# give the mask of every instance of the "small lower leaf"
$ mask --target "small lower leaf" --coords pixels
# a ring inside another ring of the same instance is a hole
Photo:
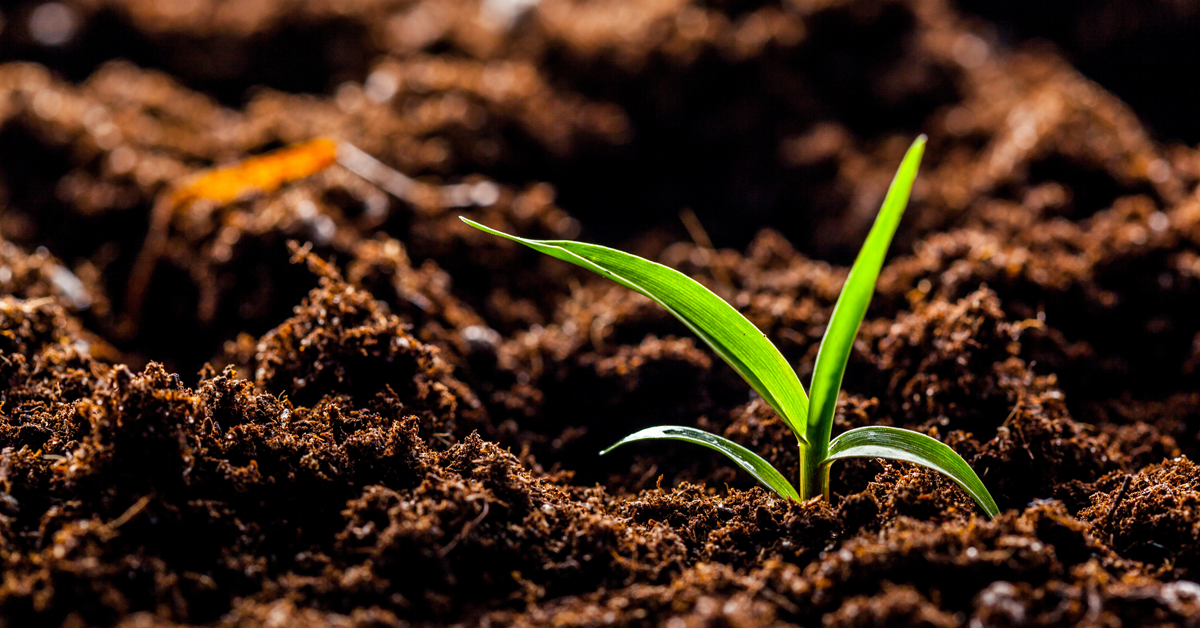
[[[606,454],[626,443],[648,440],[678,440],[701,445],[722,453],[757,479],[782,497],[796,501],[800,501],[798,492],[770,463],[741,445],[720,436],[698,429],[681,426],[658,426],[641,430],[624,438],[600,453]]]
[[[872,426],[854,429],[841,434],[830,443],[829,453],[822,465],[827,466],[837,459],[856,457],[881,458],[908,462],[929,468],[947,476],[966,491],[984,511],[990,519],[994,519],[1000,511],[981,480],[964,459],[944,443],[918,432],[892,427]]]

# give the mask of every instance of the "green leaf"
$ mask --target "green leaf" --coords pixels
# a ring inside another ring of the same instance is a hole
[[[604,455],[627,443],[649,440],[678,440],[701,445],[722,453],[765,485],[773,490],[783,498],[800,501],[799,495],[793,486],[771,465],[761,457],[737,443],[703,430],[680,426],[656,426],[639,431],[624,438],[600,453]]]
[[[997,505],[981,480],[964,459],[944,443],[918,432],[893,427],[872,426],[854,429],[843,433],[830,443],[829,454],[821,465],[826,466],[839,459],[855,457],[881,458],[915,463],[946,475],[966,491],[984,511],[990,519],[994,519],[999,512]]]
[[[808,399],[793,369],[766,336],[740,313],[702,285],[674,269],[608,247],[563,240],[531,240],[499,232],[465,218],[460,218],[466,223],[485,232],[518,242],[545,254],[570,262],[613,280],[650,298],[676,317],[703,340],[747,381],[792,429],[800,442],[806,442]]]
[[[880,211],[852,268],[836,304],[818,353],[814,368],[806,434],[809,442],[818,445],[829,442],[839,390],[855,337],[875,290],[875,285],[891,241],[903,214],[915,179],[927,139],[922,135],[912,145],[905,156],[891,184]]]

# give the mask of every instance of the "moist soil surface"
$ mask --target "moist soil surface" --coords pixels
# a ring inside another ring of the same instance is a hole
[[[67,0],[5,8],[0,50],[0,626],[740,626],[1115,626],[1200,624],[1200,396],[1200,129],[1194,112],[1200,9],[1186,1],[992,2],[936,0],[412,0],[405,2]],[[990,522],[951,481],[912,465],[858,459],[833,466],[831,501],[785,502],[712,452],[679,444],[638,444],[602,458],[595,452],[633,430],[657,424],[697,425],[755,449],[791,478],[799,465],[793,436],[742,380],[666,312],[632,291],[461,224],[460,215],[524,237],[588,239],[657,259],[701,281],[761,327],[806,381],[840,287],[904,150],[919,132],[930,137],[924,165],[848,367],[834,432],[874,423],[915,429],[949,443],[978,470],[1003,512]],[[223,192],[201,173],[318,137],[348,143],[413,179],[367,180],[341,166],[267,165],[267,182]]]

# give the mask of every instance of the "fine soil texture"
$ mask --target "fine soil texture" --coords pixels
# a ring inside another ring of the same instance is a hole
[[[354,0],[66,0],[6,5],[0,44],[0,626],[212,627],[575,626],[1119,626],[1200,625],[1200,402],[1200,91],[1200,4],[1171,0]],[[684,271],[728,301],[768,335],[806,383],[839,290],[904,151],[920,132],[930,137],[924,165],[848,366],[834,432],[874,423],[915,429],[948,443],[978,471],[1003,513],[990,522],[952,481],[912,465],[858,459],[833,466],[831,501],[780,500],[717,454],[688,444],[637,444],[602,458],[596,452],[632,431],[657,424],[697,425],[754,449],[792,478],[798,466],[795,437],[737,375],[664,310],[626,288],[461,224],[460,215],[524,237],[580,239],[620,247]],[[366,175],[330,161],[333,141],[349,145],[379,161]]]

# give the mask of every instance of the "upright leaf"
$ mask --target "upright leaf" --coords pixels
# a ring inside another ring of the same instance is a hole
[[[837,399],[847,362],[858,330],[874,292],[876,282],[893,236],[899,224],[908,200],[924,149],[926,138],[922,135],[912,145],[905,156],[888,191],[880,211],[851,270],[834,309],[819,350],[810,391],[809,422],[807,428],[808,442],[819,444],[829,442]]]
[[[518,242],[545,254],[570,262],[613,280],[650,298],[676,317],[703,340],[756,390],[792,429],[800,442],[806,442],[808,399],[793,369],[766,336],[736,310],[702,285],[674,269],[630,254],[602,246],[563,240],[533,240],[502,233],[462,217],[464,222],[483,231]]]
[[[921,433],[893,427],[872,426],[850,430],[840,435],[830,443],[829,453],[822,465],[826,467],[836,460],[855,457],[880,458],[915,463],[946,475],[966,491],[992,520],[999,514],[998,507],[981,480],[964,459],[945,444]]]
[[[722,453],[761,482],[786,499],[800,501],[797,491],[777,470],[764,459],[737,443],[703,430],[680,426],[656,426],[639,431],[624,438],[601,452],[601,456],[627,443],[648,440],[678,440],[701,445]]]

